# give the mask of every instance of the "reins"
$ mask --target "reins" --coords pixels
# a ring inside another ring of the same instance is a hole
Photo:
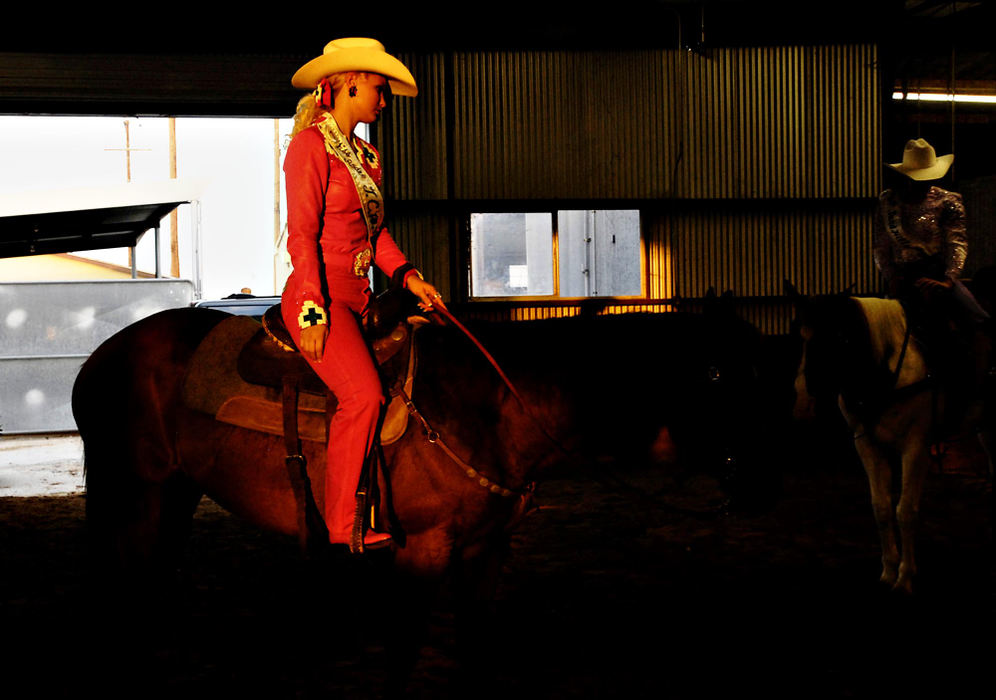
[[[529,482],[521,489],[512,489],[493,481],[458,456],[447,444],[418,409],[409,395],[402,388],[398,393],[408,410],[410,415],[418,420],[422,427],[428,442],[439,447],[456,465],[462,469],[465,475],[490,493],[504,497],[522,497],[532,494],[535,489],[535,482]],[[444,307],[438,306],[433,309],[441,312],[445,318],[456,326],[477,348],[496,371],[505,385],[530,417],[538,423],[519,392],[491,354],[471,332]],[[540,426],[545,435],[553,441],[551,436]]]
[[[432,309],[438,311],[470,340],[493,368],[527,415],[537,428],[561,454],[587,467],[594,479],[604,484],[629,493],[632,497],[657,507],[664,507],[676,512],[701,516],[715,516],[723,513],[723,507],[707,510],[692,510],[664,502],[612,475],[606,475],[593,460],[572,452],[556,439],[530,407],[492,355],[484,346],[447,308],[439,306]],[[469,465],[451,450],[415,406],[410,397],[402,391],[401,395],[411,415],[419,420],[429,442],[438,446],[464,471],[465,475],[490,492],[505,497],[518,496],[522,497],[531,495],[535,489],[535,482],[528,482],[524,488],[518,490],[507,488],[490,480],[483,474]]]
[[[463,460],[446,444],[437,431],[435,431],[414,404],[412,400],[402,389],[399,393],[410,414],[420,422],[428,442],[437,446],[464,471],[465,476],[475,481],[478,485],[494,494],[506,497],[520,496],[526,493],[531,493],[534,487],[531,483],[521,490],[514,490],[503,486],[491,480]]]
[[[439,311],[465,335],[479,350],[497,372],[507,387],[523,408],[526,411],[531,413],[521,395],[494,358],[483,345],[449,310],[444,307],[434,307],[434,310]]]

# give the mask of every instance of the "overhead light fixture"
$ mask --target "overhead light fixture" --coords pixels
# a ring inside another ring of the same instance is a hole
[[[996,104],[996,95],[990,94],[981,94],[922,92],[909,92],[895,91],[892,96],[893,100],[902,101],[947,102],[963,103]]]

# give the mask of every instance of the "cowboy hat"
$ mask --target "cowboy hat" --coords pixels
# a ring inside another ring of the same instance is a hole
[[[934,148],[925,140],[921,138],[907,141],[904,151],[902,163],[886,164],[891,168],[915,180],[921,181],[938,179],[944,176],[954,160],[953,154],[937,157]]]
[[[329,42],[325,47],[322,55],[313,59],[300,68],[292,77],[292,84],[299,88],[315,88],[323,78],[336,73],[351,71],[359,71],[379,74],[388,79],[393,95],[415,96],[419,92],[411,72],[398,59],[386,53],[385,48],[378,40],[367,38],[341,38]]]

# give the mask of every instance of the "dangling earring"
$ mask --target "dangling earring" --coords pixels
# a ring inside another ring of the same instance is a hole
[[[353,98],[355,97],[357,93],[357,89],[355,85],[350,87],[348,92],[350,97]]]
[[[314,92],[316,102],[320,108],[327,110],[332,109],[333,97],[333,93],[331,85],[327,78],[320,81]]]

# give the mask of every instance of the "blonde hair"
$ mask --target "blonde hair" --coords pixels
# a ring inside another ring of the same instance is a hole
[[[315,93],[311,92],[305,95],[298,101],[294,118],[294,124],[291,134],[293,136],[312,125],[316,119],[326,112],[316,101]],[[345,83],[347,78],[355,72],[342,72],[326,76],[333,91],[333,96],[337,95]],[[334,96],[331,104],[334,104]]]

